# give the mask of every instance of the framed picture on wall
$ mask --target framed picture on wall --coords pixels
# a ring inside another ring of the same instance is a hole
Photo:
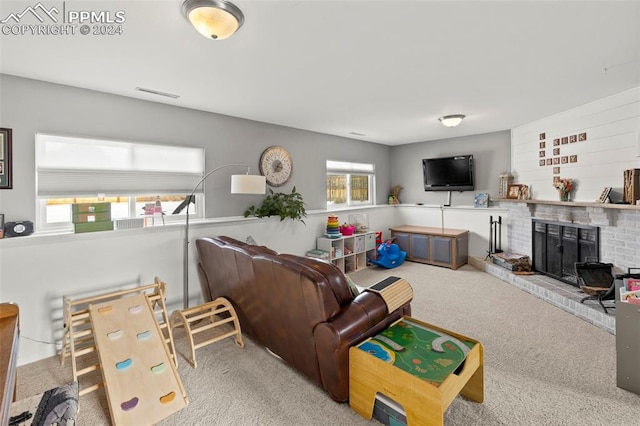
[[[0,189],[12,189],[12,130],[7,128],[0,128]]]
[[[508,186],[507,199],[518,199],[520,198],[521,190],[522,185],[518,184],[512,184]]]

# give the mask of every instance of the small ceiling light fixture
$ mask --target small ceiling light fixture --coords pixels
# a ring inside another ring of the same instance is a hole
[[[460,114],[456,114],[454,115],[450,115],[444,116],[439,118],[439,120],[444,126],[449,127],[454,127],[459,125],[465,117],[465,115]]]
[[[238,7],[228,1],[222,0],[185,0],[182,6],[182,13],[201,34],[206,37],[211,39],[218,40],[226,39],[238,30],[242,25],[244,21],[244,15]]]

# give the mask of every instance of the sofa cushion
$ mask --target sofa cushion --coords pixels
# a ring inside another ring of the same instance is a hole
[[[293,262],[301,264],[318,272],[329,285],[334,296],[340,306],[344,304],[352,301],[354,297],[349,289],[348,283],[345,275],[334,264],[314,258],[300,256],[288,254],[280,254],[279,258],[287,259]]]

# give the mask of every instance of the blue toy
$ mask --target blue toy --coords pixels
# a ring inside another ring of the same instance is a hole
[[[380,244],[377,250],[378,258],[375,260],[372,259],[371,262],[379,266],[390,269],[401,265],[404,261],[407,255],[406,251],[402,251],[397,244],[387,241],[381,244]]]

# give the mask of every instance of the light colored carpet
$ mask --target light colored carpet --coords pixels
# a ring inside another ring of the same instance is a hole
[[[640,396],[616,387],[615,337],[606,332],[468,265],[456,271],[406,261],[401,267],[391,270],[373,268],[350,274],[357,284],[368,286],[388,276],[398,276],[407,279],[414,287],[413,316],[422,320],[479,340],[485,347],[485,402],[479,404],[457,397],[445,415],[445,425],[637,425]],[[196,351],[197,369],[192,368],[181,357],[178,369],[190,402],[187,407],[162,421],[161,425],[375,425],[379,422],[365,420],[350,409],[348,404],[336,404],[326,393],[245,337],[245,349],[238,348],[231,339],[226,339]],[[50,358],[18,368],[18,398],[24,398],[70,381],[72,368],[68,362],[61,368],[58,358]],[[101,390],[81,397],[79,425],[110,425],[105,393]],[[185,336],[180,330],[175,334],[178,351],[186,354]]]

